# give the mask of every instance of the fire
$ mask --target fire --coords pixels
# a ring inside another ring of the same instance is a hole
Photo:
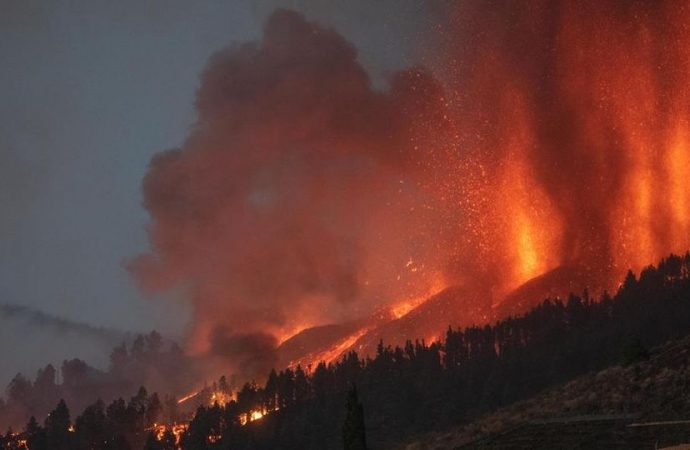
[[[408,301],[404,301],[393,306],[390,309],[391,312],[396,319],[398,319],[404,316],[417,306],[423,302],[426,298],[422,297],[418,297]]]
[[[530,162],[530,148],[534,139],[534,133],[524,101],[518,93],[511,93],[504,106],[507,115],[506,124],[508,136],[505,142],[506,148],[506,156],[493,193],[498,207],[493,213],[499,216],[494,219],[498,224],[499,236],[495,234],[488,236],[490,248],[503,248],[503,252],[508,258],[504,263],[512,269],[504,283],[504,290],[508,291],[558,265],[560,261],[558,247],[562,238],[562,229],[558,213],[544,190],[536,180]],[[492,256],[500,260],[501,255]]]
[[[522,283],[559,266],[600,267],[602,283],[610,289],[629,267],[636,271],[670,252],[685,252],[690,245],[690,96],[690,31],[685,25],[690,18],[690,6],[677,2],[562,2],[510,2],[499,5],[463,1],[450,7],[445,64],[437,71],[454,93],[451,116],[460,129],[458,147],[478,176],[458,173],[469,186],[470,228],[478,231],[477,259],[501,267],[501,281],[511,278],[499,292],[508,292]]]
[[[200,394],[201,391],[195,391],[191,393],[184,396],[177,400],[177,403],[180,404],[184,403]]]
[[[265,409],[261,410],[253,410],[248,414],[242,414],[240,417],[240,423],[245,426],[247,423],[262,419],[269,412]]]
[[[431,297],[437,294],[447,287],[447,284],[442,274],[438,273],[432,277],[428,288],[418,295],[413,295],[393,303],[389,310],[394,319],[400,319],[414,309],[419,306]],[[408,262],[407,267],[411,267],[411,262]]]
[[[200,125],[179,151],[157,155],[145,180],[144,197],[151,216],[151,254],[143,255],[132,269],[153,290],[190,285],[195,314],[192,352],[233,349],[232,364],[244,366],[238,358],[257,359],[292,336],[313,325],[363,323],[371,313],[384,311],[385,319],[416,319],[409,313],[445,287],[465,287],[476,304],[462,306],[469,311],[499,304],[524,283],[557,269],[563,289],[583,289],[578,284],[593,271],[597,289],[610,288],[630,268],[636,270],[670,252],[683,253],[690,247],[690,48],[690,7],[682,2],[608,2],[585,0],[578,2],[451,2],[430,60],[433,74],[411,69],[394,76],[389,90],[375,91],[346,40],[291,12],[276,13],[267,23],[266,36],[241,52],[227,51],[205,71],[197,101]],[[365,324],[324,351],[312,350],[292,365],[335,360],[377,325]],[[449,323],[425,324],[419,337],[411,323],[402,339],[428,336],[432,325],[443,331]],[[266,335],[276,339],[256,340],[257,348],[245,356],[246,343]],[[221,80],[238,80],[232,89]],[[228,340],[215,339],[228,329]]]
[[[154,431],[158,441],[162,441],[167,431],[173,432],[172,433],[175,438],[176,445],[179,445],[182,436],[189,426],[187,422],[179,423],[176,422],[171,424],[156,424],[152,427],[152,431]]]
[[[179,447],[183,434],[189,429],[189,422],[175,422],[168,424],[155,424],[148,430],[154,432],[157,440],[162,441],[167,433],[171,432],[175,439],[175,445]],[[248,413],[239,415],[238,419],[241,425],[246,425],[251,422],[256,421],[261,419],[271,412],[265,408],[260,410],[253,410]],[[213,434],[206,437],[209,443],[217,443],[223,436]],[[278,411],[277,407],[272,411]]]
[[[207,403],[209,407],[217,404],[222,407],[231,401],[236,400],[236,393],[228,392],[218,389],[214,390],[210,390],[210,388],[204,388],[186,395],[177,400],[177,404],[182,404],[198,397],[202,397],[208,400]]]
[[[234,394],[218,390],[211,392],[210,399],[210,405],[218,404],[220,406],[224,406],[231,401],[236,399]]]
[[[687,233],[683,233],[683,230],[688,230],[690,225],[690,184],[688,181],[688,176],[690,172],[690,123],[683,121],[677,125],[670,142],[665,160],[665,167],[669,184],[669,195],[668,199],[672,213],[672,218],[675,223],[673,228],[674,236],[674,240],[684,241],[688,239]]]
[[[364,327],[351,334],[338,342],[330,348],[314,355],[309,355],[301,361],[295,361],[290,363],[290,367],[296,367],[299,363],[308,366],[317,364],[320,362],[330,363],[336,360],[345,352],[352,348],[355,343],[371,329],[367,327]]]

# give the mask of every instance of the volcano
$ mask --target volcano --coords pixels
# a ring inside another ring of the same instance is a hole
[[[570,293],[581,294],[586,290],[596,295],[605,290],[604,277],[600,272],[581,265],[563,265],[529,280],[515,289],[492,306],[476,287],[471,285],[451,286],[430,297],[401,317],[381,312],[362,320],[308,328],[285,341],[279,348],[280,361],[285,367],[300,364],[304,367],[322,362],[331,363],[350,351],[355,351],[361,355],[374,355],[380,342],[391,346],[402,345],[409,339],[423,339],[427,344],[442,339],[447,327],[462,328],[475,325],[482,326],[509,317],[519,316],[547,299],[566,298]]]
[[[518,316],[533,308],[546,299],[564,298],[569,294],[582,294],[585,290],[597,295],[607,289],[602,273],[580,265],[561,266],[549,271],[526,282],[510,293],[499,303],[493,309],[493,318],[497,320],[511,316]]]
[[[230,373],[272,363],[275,346],[284,365],[330,361],[349,349],[371,354],[380,340],[393,345],[412,339],[436,339],[449,326],[480,325],[523,312],[545,298],[613,288],[629,269],[637,272],[664,255],[690,249],[690,183],[686,182],[690,166],[688,28],[690,9],[673,2],[644,3],[570,2],[455,2],[444,10],[445,23],[428,67],[412,66],[392,73],[385,84],[376,87],[347,37],[294,11],[278,10],[268,17],[261,36],[243,46],[232,46],[213,55],[203,72],[196,98],[197,121],[181,147],[155,154],[143,182],[143,201],[150,216],[149,249],[129,262],[128,267],[147,294],[165,294],[182,290],[194,313],[185,349],[189,354],[222,357]]]

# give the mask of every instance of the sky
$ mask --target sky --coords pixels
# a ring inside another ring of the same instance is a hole
[[[430,13],[420,1],[343,2],[289,1],[67,1],[63,2],[0,0],[0,252],[0,304],[20,305],[58,318],[124,332],[141,332],[156,329],[173,338],[182,339],[191,313],[184,299],[145,298],[124,268],[124,262],[147,250],[147,214],[142,206],[141,180],[154,153],[181,145],[195,119],[194,97],[205,62],[215,52],[235,42],[257,39],[266,16],[277,7],[296,9],[311,19],[333,27],[357,46],[361,60],[376,85],[383,86],[389,72],[421,62],[419,43]],[[102,343],[40,325],[28,315],[0,316],[0,387],[18,370],[33,375],[40,365],[78,356],[97,366],[105,367],[108,354]]]

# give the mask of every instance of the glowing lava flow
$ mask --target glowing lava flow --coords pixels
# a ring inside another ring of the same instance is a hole
[[[144,182],[145,204],[151,215],[151,252],[130,265],[144,286],[163,291],[189,286],[194,310],[192,353],[206,353],[214,345],[234,365],[248,350],[257,361],[304,328],[329,324],[342,325],[328,342],[309,342],[285,358],[293,363],[333,362],[378,325],[353,314],[382,308],[384,319],[401,326],[388,337],[399,340],[426,337],[468,316],[486,321],[485,309],[503,301],[532,280],[551,293],[593,287],[611,289],[629,268],[636,270],[670,252],[683,253],[690,247],[690,16],[690,3],[675,1],[552,1],[522,2],[449,2],[430,62],[439,61],[432,74],[414,69],[393,75],[390,90],[375,91],[352,46],[335,33],[290,12],[277,12],[268,22],[263,40],[220,55],[204,72],[197,101],[200,125],[180,149],[155,156]],[[461,303],[445,301],[436,314],[409,314],[445,286],[463,288]],[[424,293],[426,277],[438,270],[447,280]],[[218,346],[223,329],[234,332]],[[513,298],[516,315],[526,310]]]
[[[184,396],[177,400],[177,403],[180,404],[184,403],[193,398],[197,396],[202,392],[200,391],[196,391]]]
[[[447,283],[441,274],[436,274],[432,279],[429,288],[422,294],[414,296],[394,302],[393,305],[388,308],[388,310],[394,319],[400,319],[432,297],[440,292],[447,287]]]
[[[291,368],[295,368],[299,365],[308,368],[323,362],[327,364],[334,362],[344,353],[351,349],[354,344],[372,328],[370,327],[364,327],[360,329],[340,340],[328,349],[314,354],[312,352],[297,360],[292,361],[287,365]]]

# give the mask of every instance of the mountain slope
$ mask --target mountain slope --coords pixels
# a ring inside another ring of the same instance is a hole
[[[430,434],[417,439],[402,448],[409,450],[435,450],[457,448],[521,448],[515,444],[509,445],[499,439],[515,439],[517,434],[531,448],[541,448],[535,437],[549,424],[551,430],[560,430],[561,440],[566,438],[565,424],[579,422],[581,434],[598,433],[602,440],[607,433],[617,433],[623,424],[621,439],[626,439],[626,433],[638,442],[643,437],[632,433],[644,429],[654,438],[680,435],[681,440],[687,430],[690,439],[690,400],[686,395],[690,387],[690,336],[659,347],[653,351],[649,360],[641,361],[626,367],[616,366],[578,378],[562,386],[548,390],[527,400],[519,402],[468,424],[451,429],[446,432]],[[583,435],[582,440],[593,436]],[[659,436],[654,437],[654,429]]]
[[[427,343],[441,339],[448,326],[455,328],[486,324],[512,316],[519,316],[537,306],[546,298],[566,297],[570,292],[581,293],[586,287],[592,292],[603,291],[602,284],[594,272],[581,266],[561,266],[528,281],[509,294],[493,308],[489,306],[492,300],[483,297],[485,290],[473,285],[451,286],[430,297],[401,317],[397,317],[385,311],[378,311],[368,318],[352,322],[315,327],[305,330],[284,342],[279,349],[280,361],[283,366],[300,363],[304,366],[310,363],[314,365],[319,362],[317,357],[328,356],[327,362],[331,362],[352,349],[362,356],[374,355],[381,339],[386,345],[404,345],[406,340],[425,339]]]

